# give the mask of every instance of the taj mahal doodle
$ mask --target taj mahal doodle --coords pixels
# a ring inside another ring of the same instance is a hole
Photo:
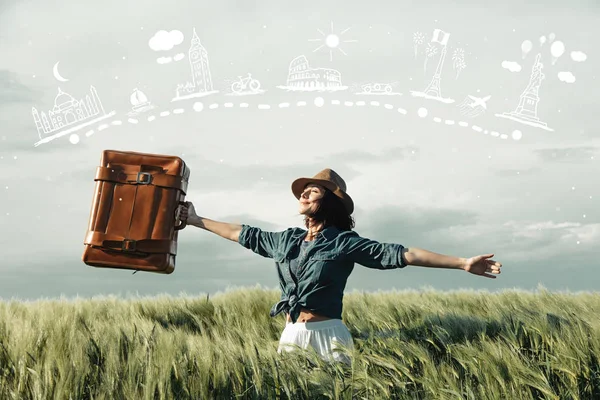
[[[102,116],[106,115],[100,99],[94,86],[90,86],[90,93],[86,95],[85,101],[76,99],[59,88],[57,96],[55,97],[54,106],[48,113],[42,112],[40,115],[36,108],[32,106],[32,114],[40,139],[56,131],[68,126],[90,120],[97,116]]]

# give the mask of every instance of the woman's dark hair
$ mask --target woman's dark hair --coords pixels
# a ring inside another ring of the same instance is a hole
[[[334,194],[331,190],[325,188],[324,196],[319,200],[316,212],[311,215],[305,215],[304,219],[304,223],[307,229],[309,226],[309,216],[317,223],[323,223],[324,227],[330,226],[334,226],[343,231],[350,231],[355,225],[355,221],[353,217],[349,215],[344,205],[339,197]]]

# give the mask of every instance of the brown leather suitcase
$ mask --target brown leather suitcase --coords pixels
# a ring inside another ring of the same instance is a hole
[[[111,150],[105,150],[102,154],[100,165],[96,170],[95,187],[82,261],[89,266],[133,270],[169,274],[174,271],[176,260],[178,232],[187,225],[176,217],[178,207],[184,203],[190,172],[189,168],[181,158],[173,156]]]

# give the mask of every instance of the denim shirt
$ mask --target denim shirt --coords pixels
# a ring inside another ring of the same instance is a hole
[[[384,270],[390,269],[403,268],[407,265],[404,254],[407,249],[403,245],[394,243],[383,243],[362,237],[353,231],[343,231],[333,226],[327,227],[318,233],[306,255],[298,260],[298,273],[295,277],[290,270],[290,259],[295,256],[299,247],[307,234],[307,230],[295,226],[279,232],[268,232],[256,227],[243,224],[238,240],[239,244],[266,258],[272,258],[276,263],[280,287],[282,292],[280,301],[272,307],[270,314],[272,318],[282,312],[288,312],[294,324],[303,308],[332,319],[341,319],[343,294],[347,280],[356,263],[369,268]]]

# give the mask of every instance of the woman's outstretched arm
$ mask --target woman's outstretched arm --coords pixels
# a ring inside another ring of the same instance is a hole
[[[355,262],[370,268],[381,269],[388,269],[403,268],[409,265],[436,268],[455,269],[490,278],[496,278],[496,275],[501,273],[502,263],[490,259],[495,254],[485,254],[467,258],[445,255],[414,247],[406,247],[397,243],[383,243],[359,236],[356,232],[352,231],[345,234],[343,252]]]

